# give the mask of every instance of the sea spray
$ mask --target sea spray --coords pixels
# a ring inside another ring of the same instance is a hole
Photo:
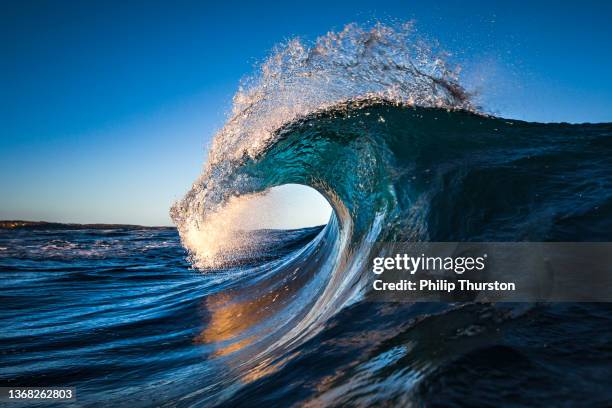
[[[283,136],[281,129],[289,123],[333,107],[339,108],[348,101],[362,101],[366,105],[374,100],[384,100],[392,104],[453,109],[474,110],[469,97],[458,81],[458,68],[450,66],[446,61],[446,54],[417,36],[411,23],[389,26],[378,23],[368,28],[349,23],[342,31],[327,33],[312,43],[294,39],[275,47],[271,56],[262,63],[256,74],[246,79],[234,97],[232,111],[224,127],[214,136],[204,171],[184,198],[173,206],[171,213],[194,265],[205,268],[230,261],[231,243],[236,241],[227,234],[238,228],[230,222],[222,222],[224,238],[214,239],[219,228],[206,225],[219,225],[220,210],[234,197],[257,193],[283,183],[262,184],[244,169],[246,161],[258,157]],[[223,245],[228,250],[220,250],[219,245]]]

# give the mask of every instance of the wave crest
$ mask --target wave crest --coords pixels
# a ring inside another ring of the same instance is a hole
[[[214,218],[218,217],[231,197],[260,192],[271,187],[257,182],[240,170],[247,160],[255,159],[280,138],[280,129],[312,114],[350,103],[383,100],[391,104],[452,109],[475,110],[467,93],[458,82],[459,69],[446,63],[447,55],[417,37],[412,22],[391,27],[379,23],[369,28],[350,23],[342,31],[326,33],[311,44],[296,38],[275,47],[272,54],[260,67],[255,75],[246,79],[234,97],[232,111],[225,125],[214,137],[203,172],[184,198],[172,207],[171,215],[196,265],[202,266],[219,265],[215,260],[217,244],[203,246],[202,242],[215,242],[210,239],[194,239],[199,235],[217,236]],[[227,223],[220,223],[227,230]],[[223,235],[228,240],[226,230]]]

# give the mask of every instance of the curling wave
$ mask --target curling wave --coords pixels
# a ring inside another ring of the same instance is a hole
[[[273,186],[290,182],[288,178],[264,181],[256,180],[245,171],[248,162],[260,158],[283,137],[285,128],[318,113],[348,109],[355,103],[366,105],[375,100],[383,100],[399,105],[474,110],[465,90],[457,83],[457,70],[448,67],[441,52],[434,50],[416,37],[410,23],[393,28],[379,24],[370,29],[364,29],[356,25],[348,25],[340,33],[330,32],[310,46],[296,39],[276,48],[272,56],[263,63],[258,74],[246,80],[234,98],[233,110],[226,124],[214,138],[203,173],[183,200],[173,206],[171,213],[196,266],[220,266],[231,257],[232,246],[226,247],[232,240],[227,232],[236,222],[233,209],[240,206],[239,197],[260,193]],[[224,208],[224,216],[215,215]],[[306,184],[313,184],[312,180],[307,180]]]
[[[215,136],[204,171],[183,200],[176,203],[170,211],[194,266],[204,271],[225,270],[232,287],[207,300],[210,322],[197,341],[218,346],[218,356],[236,355],[228,364],[233,368],[215,383],[221,388],[234,383],[249,384],[289,366],[309,340],[327,331],[342,310],[363,303],[369,275],[365,263],[378,241],[432,241],[609,240],[612,229],[612,125],[541,124],[496,118],[479,113],[443,59],[414,38],[409,25],[394,29],[379,25],[368,31],[352,24],[339,33],[329,33],[310,47],[296,40],[281,47],[263,64],[260,75],[248,81],[235,97],[233,112],[225,127]],[[261,259],[267,235],[236,231],[232,208],[254,196],[288,183],[313,187],[327,199],[334,212],[325,228],[283,238],[291,249],[272,259]],[[327,402],[341,403],[342,397],[333,394]],[[241,387],[218,392],[228,397]]]

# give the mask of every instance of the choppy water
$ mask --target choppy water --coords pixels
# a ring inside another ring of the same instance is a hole
[[[313,229],[284,232],[259,232],[258,240],[267,242],[260,259],[223,272],[203,274],[190,268],[174,229],[122,230],[25,230],[0,232],[0,325],[0,386],[73,386],[77,388],[76,406],[120,405],[139,406],[244,406],[333,405],[498,406],[509,404],[548,406],[552,405],[607,406],[612,400],[612,306],[605,304],[461,305],[357,302],[336,313],[309,339],[266,354],[272,337],[297,325],[314,301],[312,260],[302,261],[305,271],[274,270],[273,266],[295,257],[319,230]],[[302,308],[285,309],[292,301]],[[262,361],[252,359],[259,354],[267,355]]]

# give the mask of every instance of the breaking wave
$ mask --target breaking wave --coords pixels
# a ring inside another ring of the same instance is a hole
[[[367,261],[377,241],[490,241],[603,240],[610,239],[612,202],[612,142],[610,125],[539,124],[498,118],[479,113],[458,80],[458,70],[445,63],[445,55],[416,38],[410,24],[392,28],[379,24],[368,30],[353,24],[338,32],[330,32],[310,45],[296,39],[278,47],[254,77],[246,80],[234,98],[234,107],[226,124],[215,136],[203,172],[183,199],[173,206],[171,213],[193,265],[204,272],[224,273],[234,284],[209,306],[214,317],[200,341],[222,344],[220,356],[240,351],[240,379],[247,384],[280,370],[296,357],[300,347],[329,327],[334,317],[348,306],[362,303],[368,281]],[[303,243],[280,257],[262,257],[268,236],[239,230],[247,202],[273,187],[296,183],[314,188],[326,198],[334,212],[323,230],[310,230],[297,241]],[[237,319],[228,328],[226,319]]]

